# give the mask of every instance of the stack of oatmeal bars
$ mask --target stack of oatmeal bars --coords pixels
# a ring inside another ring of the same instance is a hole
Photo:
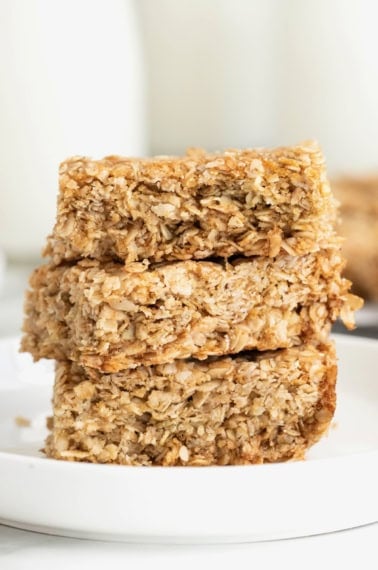
[[[332,323],[340,316],[348,327],[353,327],[353,311],[360,306],[360,300],[349,293],[350,283],[340,275],[344,265],[335,229],[336,207],[326,176],[323,156],[316,144],[270,150],[231,150],[216,155],[193,149],[181,158],[163,157],[140,160],[111,156],[99,161],[76,156],[61,165],[57,220],[45,251],[50,261],[33,272],[27,297],[22,349],[38,358],[54,358],[56,363],[52,427],[44,450],[52,458],[132,465],[220,465],[271,462],[302,458],[307,448],[318,440],[327,428],[335,410],[336,355],[329,334]]]

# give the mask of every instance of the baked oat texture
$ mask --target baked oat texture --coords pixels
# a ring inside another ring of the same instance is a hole
[[[350,282],[340,277],[344,261],[336,247],[299,257],[281,255],[276,258],[260,257],[224,263],[197,261],[183,261],[165,264],[149,269],[142,262],[128,265],[106,264],[86,260],[72,266],[41,266],[33,273],[27,298],[22,349],[31,353],[36,359],[44,357],[62,360],[67,359],[108,372],[114,372],[143,364],[148,365],[168,363],[174,360],[191,357],[204,359],[212,355],[232,354],[248,349],[268,350],[297,345],[313,339],[324,340],[328,335],[331,323],[340,315],[349,327],[353,327],[353,310],[360,305],[360,300],[348,293]]]
[[[56,224],[45,251],[57,265],[64,260],[76,260],[88,257],[103,261],[118,259],[130,262],[148,259],[154,262],[170,260],[201,259],[213,256],[228,257],[236,254],[274,256],[281,252],[297,255],[315,251],[325,246],[334,229],[335,205],[326,176],[324,159],[318,146],[312,143],[300,146],[267,150],[231,150],[217,154],[209,154],[197,149],[182,157],[156,157],[152,159],[136,159],[113,156],[98,160],[75,156],[60,165],[60,187]]]
[[[303,458],[305,451],[320,438],[329,425],[335,409],[336,358],[333,344],[327,343],[317,347],[309,345],[268,353],[248,353],[234,357],[210,358],[203,362],[187,360],[151,367],[142,366],[121,373],[107,374],[69,362],[57,362],[53,404],[54,414],[52,432],[47,441],[45,451],[49,457],[68,460],[133,465],[218,465],[272,462]]]
[[[336,197],[340,200],[342,221],[341,232],[345,239],[343,246],[343,251],[347,260],[346,271],[346,276],[352,280],[354,290],[367,300],[378,301],[378,175],[375,177],[345,178],[334,180],[333,185]]]

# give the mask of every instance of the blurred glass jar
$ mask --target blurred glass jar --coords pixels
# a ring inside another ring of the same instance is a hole
[[[137,7],[141,11],[149,78],[150,141],[152,153],[181,153],[189,146],[202,146],[210,150],[233,146],[270,145],[276,134],[277,120],[276,111],[280,95],[277,89],[277,65],[279,53],[280,30],[279,17],[276,13],[282,0],[140,0]]]
[[[378,170],[377,138],[378,134],[378,36],[377,31],[378,3],[373,0],[285,0],[286,10],[281,12],[282,44],[280,52],[281,64],[278,68],[279,83],[283,87],[278,126],[279,136],[284,141],[295,142],[311,137],[319,140],[325,152],[331,173],[349,172],[362,173]]]
[[[58,0],[3,0],[0,4],[0,244],[9,256],[23,258],[39,256],[45,237],[51,231],[54,221],[58,163],[68,156],[79,154],[91,155],[98,158],[107,154],[139,155],[145,153],[144,82],[138,29],[132,0]]]
[[[326,153],[330,172],[360,171],[378,169],[377,143],[378,123],[378,35],[376,31],[378,3],[374,0],[210,0],[140,0],[138,6],[142,12],[150,79],[151,144],[153,152],[182,152],[186,146],[202,145],[210,149],[229,147],[293,144],[309,138],[317,138]]]

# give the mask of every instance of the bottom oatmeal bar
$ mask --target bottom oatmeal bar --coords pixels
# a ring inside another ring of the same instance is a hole
[[[309,345],[263,353],[249,352],[233,357],[210,358],[204,361],[183,360],[168,364],[148,367],[144,366],[122,372],[107,374],[66,361],[57,363],[53,405],[54,409],[52,432],[48,438],[45,451],[49,457],[70,460],[133,465],[222,465],[263,463],[303,458],[307,448],[318,440],[329,425],[335,409],[336,358],[333,343],[316,346]]]

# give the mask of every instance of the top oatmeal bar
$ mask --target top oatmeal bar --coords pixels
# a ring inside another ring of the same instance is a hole
[[[335,204],[326,176],[324,159],[318,146],[312,142],[302,146],[273,149],[241,150],[229,150],[222,153],[208,154],[201,150],[192,150],[182,157],[158,157],[150,159],[136,159],[111,156],[98,161],[78,156],[61,163],[57,221],[44,253],[57,264],[65,260],[76,260],[87,257],[104,261],[114,259],[130,262],[147,259],[153,262],[168,260],[203,259],[211,256],[228,257],[235,254],[274,256],[280,253],[299,255],[319,250],[332,235],[335,216]]]

